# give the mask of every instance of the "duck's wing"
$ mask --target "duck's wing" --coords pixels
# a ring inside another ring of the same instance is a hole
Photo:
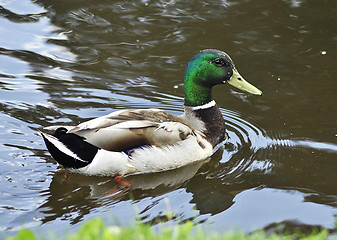
[[[142,146],[147,145],[163,146],[175,143],[185,139],[190,135],[194,134],[193,130],[188,126],[182,122],[180,118],[162,110],[154,109],[145,109],[143,110],[129,110],[117,111],[105,116],[104,116],[84,122],[75,127],[64,126],[68,131],[68,133],[73,133],[82,137],[88,142],[102,149],[113,151],[125,151]],[[46,129],[54,130],[58,127],[50,127]]]

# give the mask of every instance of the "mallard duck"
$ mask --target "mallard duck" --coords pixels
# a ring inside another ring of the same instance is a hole
[[[40,132],[52,157],[62,166],[70,171],[87,175],[106,176],[123,176],[131,174],[139,174],[163,171],[178,168],[185,165],[208,158],[226,141],[225,121],[218,107],[212,97],[212,87],[219,84],[227,84],[256,95],[262,95],[261,91],[243,79],[237,70],[231,58],[225,52],[213,49],[205,49],[194,56],[186,68],[184,83],[185,90],[184,113],[178,117],[162,110],[156,109],[122,110],[84,122],[76,126],[51,126],[44,129],[54,131],[53,135]]]

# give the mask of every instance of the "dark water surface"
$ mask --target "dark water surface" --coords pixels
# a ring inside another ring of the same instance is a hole
[[[337,64],[337,1],[294,0],[198,1],[127,1],[3,0],[0,10],[0,226],[6,236],[25,226],[43,234],[48,229],[59,235],[78,228],[84,220],[101,217],[109,224],[130,225],[139,218],[144,222],[162,225],[178,223],[187,220],[201,223],[206,229],[221,232],[233,229],[241,229],[247,232],[258,229],[311,229],[317,226],[334,230],[337,211]],[[231,55],[239,71],[245,78],[263,91],[263,96],[259,97],[240,92],[227,86],[219,86],[214,89],[214,96],[227,122],[230,139],[225,148],[204,162],[170,172],[127,178],[132,185],[132,190],[111,193],[115,183],[110,179],[74,175],[68,180],[50,156],[37,132],[44,126],[67,123],[73,124],[106,114],[117,109],[161,108],[176,114],[182,113],[184,68],[191,57],[204,47],[224,50]],[[173,212],[173,217],[169,218],[167,212]]]

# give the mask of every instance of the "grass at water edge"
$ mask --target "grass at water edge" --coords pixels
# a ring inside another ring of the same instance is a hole
[[[218,233],[207,234],[200,228],[194,229],[192,232],[193,222],[188,222],[170,227],[163,227],[158,233],[149,225],[139,223],[133,226],[123,228],[115,226],[106,226],[101,219],[94,219],[84,223],[78,231],[72,235],[62,237],[63,239],[72,240],[91,240],[95,239],[104,240],[126,240],[130,239],[144,240],[154,239],[159,240],[187,240],[185,239],[195,240],[262,240],[266,239],[271,240],[290,240],[294,239],[309,240],[316,240],[327,239],[328,235],[328,231],[324,230],[313,232],[309,235],[305,235],[300,233],[285,235],[273,233],[268,235],[261,231],[257,231],[250,234],[246,234],[238,232],[234,233],[216,234]],[[50,236],[45,238],[38,238],[34,233],[34,232],[28,229],[22,229],[14,236],[7,237],[7,240],[29,240],[52,239]],[[55,235],[54,239],[58,239]]]

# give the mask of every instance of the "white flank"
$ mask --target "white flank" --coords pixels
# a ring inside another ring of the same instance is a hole
[[[86,175],[107,176],[126,175],[124,174],[132,173],[136,171],[133,165],[129,161],[128,156],[123,152],[118,152],[108,151],[100,148],[94,158],[90,164],[82,168],[76,170],[76,171]]]
[[[42,133],[48,140],[49,141],[59,150],[65,154],[78,160],[83,162],[85,162],[81,159],[74,153],[70,150],[61,142],[56,138],[50,135]]]
[[[211,144],[202,138],[193,136],[190,135],[187,139],[180,142],[174,145],[169,145],[165,147],[158,147],[154,146],[150,147],[135,149],[130,157],[123,152],[115,152],[102,149],[99,150],[90,164],[84,167],[77,169],[73,169],[72,171],[87,175],[103,176],[130,175],[144,173],[159,172],[178,168],[210,157],[213,153]]]
[[[212,101],[200,106],[198,106],[192,107],[192,110],[195,110],[193,111],[198,110],[207,109],[212,107],[216,105],[216,103],[213,99]]]
[[[138,172],[142,173],[149,172],[158,172],[171,169],[174,169],[196,161],[199,161],[208,157],[212,155],[212,146],[205,139],[193,136],[190,135],[187,139],[173,145],[168,145],[164,147],[158,147],[154,146],[147,148],[139,149],[135,149],[133,154],[131,156],[130,162],[135,168]],[[198,142],[201,142],[204,148],[201,147]]]

